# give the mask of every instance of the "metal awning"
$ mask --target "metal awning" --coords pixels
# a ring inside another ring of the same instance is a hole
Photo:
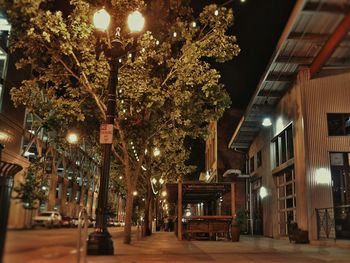
[[[349,33],[350,25],[350,4],[348,0],[298,0],[292,12],[278,43],[275,51],[258,85],[252,98],[229,143],[229,148],[243,148],[247,149],[261,130],[261,123],[264,117],[272,113],[275,107],[283,96],[292,85],[296,78],[297,73],[303,68],[309,68],[311,77],[314,78],[350,72],[350,37]]]

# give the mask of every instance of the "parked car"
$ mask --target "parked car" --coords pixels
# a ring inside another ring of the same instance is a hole
[[[62,216],[61,226],[64,227],[69,227],[69,228],[74,226],[73,218],[69,216]]]
[[[53,227],[60,227],[61,225],[62,217],[59,212],[55,211],[43,211],[38,215],[33,217],[33,227],[41,226],[50,228]]]
[[[95,225],[95,220],[91,218],[88,218],[88,227],[94,227]],[[73,227],[78,227],[79,223],[79,219],[78,218],[74,218],[73,217],[72,222]],[[81,224],[83,224],[80,226],[84,227],[84,223],[82,220]]]

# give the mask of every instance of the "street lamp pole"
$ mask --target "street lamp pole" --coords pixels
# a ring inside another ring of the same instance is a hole
[[[112,146],[111,142],[107,144],[103,144],[102,148],[102,165],[98,198],[98,202],[96,212],[96,227],[94,232],[89,235],[87,251],[89,255],[113,255],[114,253],[113,242],[107,228],[107,223],[106,206],[108,199],[109,178],[110,170],[110,161]],[[118,57],[116,53],[120,53],[123,49],[120,41],[116,40],[112,42],[112,47],[108,49],[105,53],[108,58],[108,61],[110,68],[108,86],[108,95],[106,117],[106,124],[114,125],[116,102],[116,89],[118,81],[118,70],[119,66]]]
[[[112,153],[112,141],[102,145],[102,163],[98,201],[96,212],[96,227],[94,232],[89,235],[87,246],[87,255],[113,255],[114,253],[113,242],[107,228],[107,217],[106,210],[108,198],[109,180],[111,155]],[[113,127],[114,123],[116,106],[116,91],[118,83],[118,71],[120,63],[118,59],[126,53],[126,52],[120,39],[120,28],[117,27],[115,37],[112,41],[103,51],[108,60],[110,69],[109,73],[108,90],[106,117],[106,124]],[[102,15],[102,22],[105,24],[101,27],[94,25],[100,29],[107,30],[110,20],[109,14],[103,9],[95,13],[98,15]],[[129,21],[131,15],[131,20],[135,18],[132,15],[136,13],[136,17],[142,15],[137,11],[130,15],[129,16]],[[140,29],[137,28],[133,31],[139,31],[143,28],[143,23]],[[129,22],[130,29],[133,30],[132,26]]]

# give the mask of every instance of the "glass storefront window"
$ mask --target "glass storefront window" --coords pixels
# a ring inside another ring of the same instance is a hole
[[[289,125],[286,129],[276,136],[272,141],[274,152],[274,167],[277,167],[293,158],[294,156],[293,138],[292,125]]]
[[[276,176],[276,182],[278,198],[278,215],[279,233],[282,237],[287,235],[288,224],[292,221],[295,221],[296,215],[296,204],[295,183],[294,168],[289,168]]]

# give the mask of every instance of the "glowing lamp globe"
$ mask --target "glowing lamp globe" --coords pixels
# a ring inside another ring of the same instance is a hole
[[[271,119],[267,117],[265,119],[264,117],[262,124],[264,127],[268,127],[272,125]]]
[[[103,8],[102,8],[94,14],[93,18],[93,22],[95,27],[96,28],[102,31],[106,31],[108,29],[110,22],[111,18],[108,12]]]
[[[141,32],[144,26],[145,22],[145,20],[142,14],[138,11],[135,11],[130,14],[129,13],[127,24],[128,22],[128,26],[131,32],[136,32],[134,33]]]
[[[67,139],[68,143],[72,144],[76,144],[77,143],[79,139],[77,134],[73,133],[69,133],[67,136]]]

